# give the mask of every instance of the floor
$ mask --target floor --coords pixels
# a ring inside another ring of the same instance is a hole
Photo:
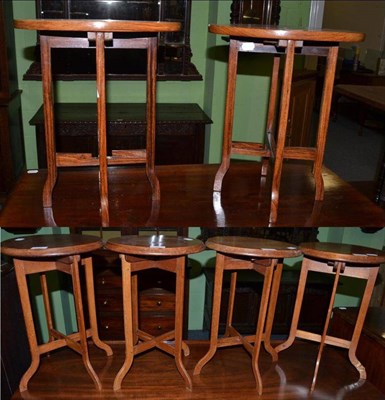
[[[330,120],[327,142],[324,160],[324,164],[345,181],[352,182],[372,181],[377,179],[378,173],[378,169],[384,156],[385,150],[385,119],[383,115],[373,112],[368,114],[367,126],[361,128],[357,121],[358,115],[358,111],[356,103],[346,101],[339,104],[338,115]]]
[[[294,400],[306,399],[325,400],[351,399],[364,400],[385,399],[385,395],[381,393],[367,381],[359,381],[357,370],[347,361],[347,352],[326,346],[321,363],[316,388],[311,396],[309,392],[317,349],[317,344],[298,341],[286,351],[281,352],[278,363],[272,363],[268,354],[262,350],[259,364],[261,369],[264,387],[263,396],[257,396],[249,355],[240,346],[218,350],[215,356],[203,369],[200,375],[193,378],[193,391],[187,391],[171,357],[157,350],[153,350],[136,357],[132,367],[123,382],[121,390],[114,392],[112,388],[113,379],[123,361],[123,347],[119,344],[113,344],[114,355],[109,359],[100,351],[91,346],[91,361],[102,382],[103,388],[101,392],[97,391],[86,372],[79,356],[70,350],[59,350],[44,360],[35,376],[31,379],[28,391],[22,393],[16,392],[12,399],[56,399],[151,399],[155,400],[164,399],[244,399],[275,400],[279,399]],[[185,360],[186,368],[190,374],[197,361],[207,350],[207,342],[189,341],[191,353]]]

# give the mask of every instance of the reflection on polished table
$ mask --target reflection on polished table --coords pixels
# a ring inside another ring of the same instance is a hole
[[[110,197],[111,213],[108,225],[100,218],[97,176],[99,170],[87,169],[77,170],[67,169],[60,171],[56,189],[54,193],[52,209],[44,209],[41,196],[46,176],[45,170],[31,171],[23,175],[7,200],[0,214],[0,227],[35,227],[46,226],[93,227],[97,226],[124,227],[154,226],[163,227],[175,226],[228,227],[265,227],[269,226],[312,227],[328,226],[373,227],[385,227],[385,210],[377,205],[329,170],[324,167],[323,174],[325,193],[323,201],[314,201],[314,182],[311,171],[311,166],[298,161],[284,163],[281,190],[281,202],[276,223],[269,225],[270,201],[270,181],[260,182],[261,163],[240,161],[232,163],[220,196],[211,190],[218,164],[157,166],[156,171],[162,190],[162,198],[159,207],[151,207],[151,188],[146,181],[144,168],[111,168],[109,172],[110,180]]]

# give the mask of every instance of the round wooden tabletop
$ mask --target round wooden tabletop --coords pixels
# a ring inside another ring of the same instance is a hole
[[[264,39],[288,40],[323,42],[362,42],[365,38],[365,34],[360,32],[355,32],[321,29],[293,29],[277,26],[271,26],[244,24],[221,25],[211,24],[209,26],[209,31],[212,33],[231,36]]]
[[[1,243],[1,253],[18,258],[24,258],[47,257],[75,255],[99,249],[103,246],[102,240],[95,236],[75,234],[54,234],[52,235],[37,235],[14,238],[5,241]]]
[[[121,20],[104,20],[82,19],[23,19],[14,21],[14,27],[20,29],[44,31],[52,31],[93,32],[170,32],[179,31],[182,25],[178,22],[156,21],[143,21]]]
[[[300,249],[296,246],[288,243],[278,241],[259,238],[236,236],[219,236],[210,238],[206,242],[206,246],[211,249],[224,253],[249,256],[253,257],[276,258],[288,258],[300,256],[302,254]]]
[[[200,240],[182,237],[174,236],[157,235],[145,236],[129,235],[110,239],[106,244],[106,248],[113,251],[123,254],[157,256],[177,256],[197,253],[205,249],[204,243]]]
[[[385,262],[385,252],[375,249],[361,246],[345,244],[315,242],[313,243],[304,243],[300,245],[300,247],[304,255],[333,261],[339,261],[363,264],[379,264]]]

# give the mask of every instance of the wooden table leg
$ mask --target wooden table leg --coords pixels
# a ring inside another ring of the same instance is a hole
[[[57,180],[56,148],[55,141],[53,95],[52,73],[51,66],[51,50],[47,36],[41,36],[40,40],[41,56],[42,82],[43,91],[44,113],[45,135],[47,163],[47,176],[43,191],[43,207],[48,208],[52,207],[52,192]]]
[[[30,350],[31,358],[31,363],[29,367],[22,377],[19,386],[20,392],[27,391],[29,381],[36,372],[40,363],[40,353],[34,323],[28,287],[25,270],[24,269],[25,261],[23,260],[14,259],[15,270],[22,308]]]
[[[87,293],[87,298],[89,315],[91,332],[92,339],[95,345],[99,348],[105,351],[107,356],[111,356],[113,353],[111,347],[101,340],[99,336],[96,313],[95,294],[93,270],[92,260],[91,256],[86,258],[82,259],[82,264],[85,268],[86,283]]]
[[[280,286],[283,267],[283,263],[282,260],[273,260],[272,267],[274,271],[273,274],[273,280],[271,290],[269,306],[266,321],[264,335],[264,347],[267,352],[271,355],[274,362],[278,360],[278,355],[274,348],[272,347],[271,342],[272,327],[273,327],[275,313],[279,290]]]
[[[293,71],[295,46],[296,42],[292,40],[288,40],[286,51],[286,55],[281,94],[281,98],[279,118],[275,153],[271,199],[270,223],[276,222],[278,214],[279,194],[282,169],[283,164],[286,135],[289,113],[291,88]]]
[[[185,257],[179,257],[175,260],[176,264],[176,287],[175,310],[175,362],[178,370],[185,382],[187,390],[192,390],[192,383],[191,378],[188,373],[184,365],[182,360],[183,340],[183,319],[184,297],[185,273]]]
[[[90,362],[88,349],[86,328],[85,327],[83,306],[81,290],[81,286],[79,272],[79,261],[80,257],[73,257],[72,266],[72,279],[74,296],[74,300],[76,312],[79,335],[80,339],[81,355],[86,369],[88,373],[94,382],[98,390],[102,390],[102,386],[98,376],[97,375]]]
[[[322,175],[323,160],[329,123],[330,113],[334,83],[335,72],[338,56],[338,46],[334,46],[329,48],[325,70],[325,75],[324,84],[319,117],[319,122],[317,134],[316,152],[313,169],[313,173],[315,181],[316,192],[315,195],[315,200],[323,200],[324,194],[324,185]]]
[[[122,266],[122,279],[123,301],[124,328],[125,344],[125,359],[123,364],[115,378],[113,386],[113,390],[119,390],[121,387],[121,383],[132,365],[134,354],[133,331],[132,323],[133,319],[132,312],[132,302],[131,279],[131,263],[127,261],[125,255],[120,255]]]
[[[215,176],[213,192],[220,192],[222,188],[222,181],[229,168],[232,144],[232,135],[234,114],[235,98],[236,80],[238,60],[238,51],[236,41],[230,40],[228,65],[227,82],[226,103],[225,110],[224,129],[222,149],[222,159],[221,164]]]
[[[218,345],[218,337],[220,314],[220,309],[222,289],[225,258],[225,256],[220,253],[217,253],[216,258],[215,274],[214,283],[213,303],[212,310],[211,331],[210,338],[210,346],[208,352],[199,360],[194,369],[193,375],[199,375],[203,367],[211,360],[215,353],[217,349]]]

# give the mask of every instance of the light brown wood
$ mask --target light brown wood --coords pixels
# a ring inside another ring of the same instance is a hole
[[[208,351],[198,362],[194,369],[193,375],[199,375],[202,369],[214,356],[218,348],[241,345],[249,352],[252,358],[252,366],[258,395],[262,395],[263,391],[262,377],[259,366],[260,347],[263,341],[266,350],[271,354],[274,361],[278,356],[271,345],[270,339],[283,264],[283,258],[295,257],[301,255],[300,249],[296,246],[282,242],[255,238],[230,236],[208,238],[205,245],[210,249],[217,250],[216,259],[210,340],[210,346]],[[237,270],[253,270],[264,276],[263,287],[255,335],[243,336],[232,326],[232,322],[236,287]],[[222,338],[218,337],[222,290],[224,270],[232,270],[225,334]]]
[[[108,356],[112,355],[111,347],[101,341],[98,335],[95,307],[92,262],[90,256],[85,256],[82,260],[80,254],[100,249],[102,245],[101,240],[95,237],[83,235],[33,235],[4,241],[1,245],[2,253],[14,257],[14,264],[19,292],[31,355],[31,365],[21,379],[19,386],[20,393],[28,389],[29,381],[36,372],[40,363],[40,358],[42,354],[67,346],[79,353],[82,357],[84,366],[98,390],[101,390],[101,383],[95,371],[90,362],[88,350],[87,339],[92,338],[96,346],[105,351]],[[54,270],[60,271],[70,275],[72,280],[74,299],[78,329],[77,333],[65,335],[55,329],[52,316],[49,292],[45,273]],[[50,340],[46,343],[39,343],[37,338],[26,276],[40,273],[46,320]],[[86,329],[85,325],[79,268],[80,261],[86,267],[86,280],[88,307],[90,318],[90,328]]]
[[[106,244],[107,249],[120,253],[122,268],[122,278],[123,300],[125,347],[125,359],[114,380],[113,386],[114,392],[122,389],[123,380],[133,364],[134,356],[153,348],[159,348],[174,358],[177,369],[184,380],[187,389],[192,390],[192,381],[183,363],[182,351],[185,357],[189,355],[189,348],[182,340],[183,328],[184,288],[185,282],[185,256],[205,250],[204,243],[196,239],[159,235],[145,236],[130,235],[109,239]],[[174,273],[176,277],[175,312],[174,330],[156,336],[151,335],[141,330],[138,319],[138,307],[137,272],[153,268],[159,268]]]
[[[43,359],[39,370],[31,381],[27,392],[16,391],[12,400],[35,400],[39,399],[54,400],[65,398],[69,400],[110,400],[116,398],[159,400],[219,400],[248,400],[252,399],[265,400],[304,400],[309,398],[308,390],[312,375],[312,369],[317,352],[317,345],[313,343],[297,342],[290,349],[283,353],[278,364],[272,364],[269,355],[262,351],[260,355],[260,365],[266,389],[261,397],[257,395],[249,356],[242,347],[234,347],[219,351],[201,375],[193,377],[193,391],[187,391],[183,382],[177,374],[173,360],[161,351],[156,350],[145,353],[136,358],[134,365],[127,380],[119,392],[113,392],[113,380],[124,359],[124,344],[111,344],[115,355],[106,361],[105,355],[93,347],[90,347],[90,354],[94,367],[98,372],[103,386],[102,391],[97,391],[84,370],[71,350],[62,349]],[[313,399],[382,400],[385,396],[368,381],[358,381],[355,370],[337,349],[330,348],[324,360],[316,389],[312,396]],[[191,372],[196,363],[207,350],[209,343],[193,340],[188,342],[192,354],[184,360],[187,370]],[[229,365],[233,368],[223,368]]]
[[[300,247],[304,255],[302,264],[297,293],[293,314],[292,322],[288,339],[275,348],[277,354],[291,346],[296,338],[306,339],[320,343],[315,365],[311,387],[311,391],[314,391],[316,383],[323,350],[326,343],[327,344],[348,349],[349,359],[359,373],[360,379],[366,379],[366,372],[364,367],[356,357],[356,351],[378,272],[380,263],[385,262],[385,252],[366,247],[331,243],[315,243],[304,243]],[[328,334],[328,330],[340,276],[362,279],[366,280],[366,285],[351,340],[344,340]],[[298,325],[307,278],[309,271],[334,275],[334,282],[324,326],[323,331],[321,335],[298,329]]]
[[[81,19],[38,19],[34,20],[28,19],[19,19],[14,21],[15,28],[42,31],[65,31],[76,32],[76,31],[89,32],[155,32],[153,33],[176,31],[180,30],[180,22],[149,21],[138,21],[116,20],[103,20]]]
[[[209,25],[209,31],[214,34],[229,35],[230,39],[224,128],[223,135],[222,161],[215,178],[214,185],[214,192],[222,192],[222,182],[230,166],[230,157],[235,154],[255,156],[261,156],[264,160],[270,158],[273,162],[269,224],[277,222],[282,172],[282,166],[284,159],[294,159],[312,161],[315,186],[314,200],[319,201],[324,199],[324,184],[322,174],[322,168],[329,118],[339,42],[358,42],[364,40],[364,34],[360,33],[322,30],[306,30],[243,24],[244,25]],[[267,118],[265,144],[252,144],[245,142],[233,142],[233,125],[238,56],[238,52],[265,53],[274,54]],[[293,72],[294,60],[297,54],[303,55],[310,54],[326,57],[326,66],[316,143],[314,147],[300,147],[292,148],[286,145],[287,141],[288,122]],[[279,62],[277,54],[285,55],[285,60],[280,91],[280,103],[278,114],[276,103],[279,76],[278,72]],[[267,175],[267,165],[265,160],[261,173]],[[277,121],[276,133],[274,128],[274,121]]]
[[[43,207],[52,208],[52,193],[57,180],[57,167],[99,166],[99,183],[100,213],[103,227],[109,225],[110,212],[109,205],[108,172],[108,165],[116,165],[140,163],[145,165],[147,177],[152,189],[152,197],[154,202],[159,202],[160,198],[159,182],[155,174],[155,115],[156,93],[157,38],[150,33],[176,31],[180,29],[180,23],[170,22],[95,20],[16,20],[14,24],[16,28],[40,31],[41,57],[46,144],[47,164],[47,178],[43,192]],[[96,46],[96,78],[98,134],[98,157],[83,154],[61,155],[57,153],[55,143],[54,93],[52,72],[51,49],[56,48],[87,48]],[[139,158],[137,152],[121,152],[108,157],[107,152],[106,85],[105,74],[105,42],[112,43],[112,48],[135,49],[141,48],[147,50],[146,93],[146,118],[147,124],[146,149],[141,151]],[[148,33],[150,37],[126,39],[113,39],[113,32],[129,32]],[[70,32],[87,32],[89,38],[47,35],[41,31]]]
[[[385,111],[385,86],[353,85],[355,84],[339,84],[334,87],[335,93],[358,101],[364,104],[377,109],[381,111]]]
[[[293,29],[277,26],[268,26],[241,24],[224,25],[210,24],[208,30],[212,33],[231,36],[257,38],[264,39],[287,40],[325,42],[359,42],[363,41],[365,37],[365,33],[322,29]]]

